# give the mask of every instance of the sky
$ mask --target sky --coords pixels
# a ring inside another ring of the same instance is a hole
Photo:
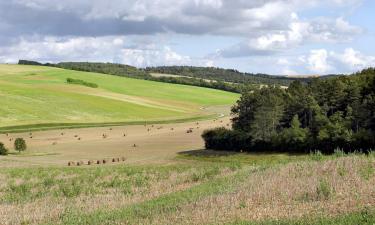
[[[34,60],[42,62],[80,61],[121,63],[139,67],[180,65],[203,66],[210,66],[235,69],[245,72],[281,75],[317,75],[339,73],[347,74],[375,65],[375,1],[371,0],[62,0],[0,0],[0,63],[15,63],[20,59]]]

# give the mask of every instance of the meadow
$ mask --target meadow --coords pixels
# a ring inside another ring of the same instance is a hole
[[[81,127],[83,123],[92,126],[134,123],[143,123],[147,121],[185,121],[200,118],[207,118],[218,115],[213,112],[202,110],[206,108],[227,105],[231,105],[238,99],[239,95],[217,90],[181,85],[176,85],[114,76],[94,73],[80,72],[49,67],[16,65],[0,65],[0,123],[1,128],[8,127],[12,129],[2,129],[7,131],[24,127],[28,129],[35,127],[40,129],[51,127],[55,129],[59,127]],[[92,88],[82,85],[70,84],[65,81],[69,78],[98,85],[98,88]]]
[[[0,224],[239,224],[373,224],[375,217],[374,205],[375,197],[374,154],[367,155],[338,153],[332,156],[324,156],[320,154],[302,155],[274,154],[238,154],[202,150],[182,153],[168,163],[153,163],[145,165],[113,165],[86,167],[53,167],[11,168],[3,169],[0,178]]]

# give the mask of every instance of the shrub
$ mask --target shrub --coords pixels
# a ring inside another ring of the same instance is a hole
[[[74,84],[82,85],[85,86],[93,88],[97,88],[98,86],[97,84],[84,81],[84,80],[69,78],[67,78],[67,83]]]
[[[310,156],[312,160],[317,161],[322,161],[324,159],[324,155],[320,152],[322,151],[316,150],[311,152],[310,151]]]
[[[0,155],[7,155],[8,154],[8,150],[5,148],[4,144],[0,142]]]
[[[15,150],[20,151],[18,152],[24,151],[28,148],[27,147],[25,140],[22,138],[17,138],[14,143],[14,146]]]
[[[207,130],[203,132],[202,137],[204,139],[205,143],[205,147],[208,149],[220,150],[235,151],[245,150],[248,149],[248,144],[252,143],[248,140],[250,139],[249,135],[248,135],[244,133],[232,130],[227,129],[223,127],[220,128],[216,128],[211,130]]]
[[[329,184],[326,180],[322,179],[323,180],[320,180],[318,185],[316,191],[317,194],[319,199],[324,200],[328,200],[332,193],[330,192],[332,192],[331,188]]]

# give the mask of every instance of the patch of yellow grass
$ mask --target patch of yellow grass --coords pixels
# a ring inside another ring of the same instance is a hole
[[[325,162],[303,162],[290,164],[280,168],[274,168],[255,173],[233,193],[207,197],[199,201],[179,207],[178,212],[167,215],[161,215],[153,220],[153,224],[219,224],[239,220],[258,221],[269,219],[299,218],[306,216],[325,215],[332,216],[355,211],[366,207],[375,205],[375,176],[373,175],[368,180],[361,177],[359,170],[370,163],[375,168],[374,161],[369,161],[361,157],[348,157]]]

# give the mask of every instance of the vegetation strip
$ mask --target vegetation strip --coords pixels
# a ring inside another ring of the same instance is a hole
[[[89,214],[85,215],[75,211],[67,211],[61,218],[63,224],[113,224],[113,222],[121,220],[131,221],[136,222],[139,218],[144,219],[159,215],[162,213],[171,212],[175,210],[181,205],[193,202],[207,196],[229,192],[236,188],[236,184],[239,182],[243,182],[248,175],[255,171],[253,167],[247,167],[233,175],[215,179],[211,181],[193,187],[189,189],[162,196],[158,198],[113,211],[99,210]],[[52,225],[56,223],[48,223]]]
[[[218,115],[209,115],[205,116],[200,116],[188,118],[179,119],[171,120],[149,121],[136,121],[126,122],[104,123],[62,123],[40,124],[35,124],[15,126],[0,127],[0,134],[7,133],[17,133],[31,131],[43,131],[47,130],[68,129],[82,128],[99,127],[120,126],[129,125],[133,125],[156,124],[163,124],[182,123],[194,121],[200,121],[209,119],[218,118]]]

